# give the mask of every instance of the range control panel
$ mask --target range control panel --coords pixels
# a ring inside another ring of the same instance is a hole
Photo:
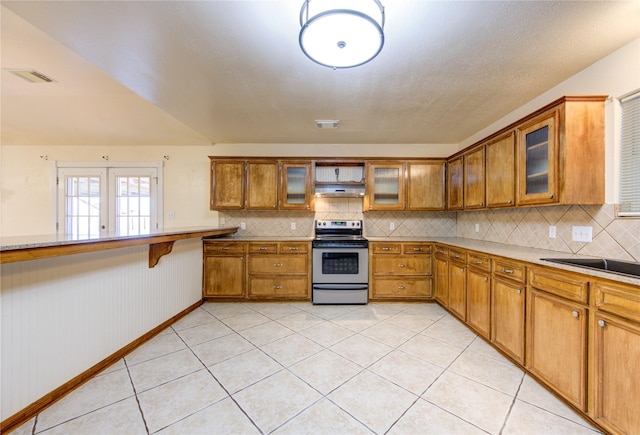
[[[328,229],[358,229],[362,227],[362,220],[316,220],[315,228]]]

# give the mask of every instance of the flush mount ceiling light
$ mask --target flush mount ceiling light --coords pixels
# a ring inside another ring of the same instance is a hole
[[[384,9],[379,0],[307,0],[303,3],[300,15],[301,30],[299,36],[299,44],[305,55],[318,64],[336,69],[360,66],[370,61],[380,53],[384,44],[384,34],[383,30],[385,18]]]

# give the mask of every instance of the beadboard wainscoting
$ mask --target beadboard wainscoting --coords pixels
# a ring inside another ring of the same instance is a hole
[[[5,420],[108,357],[200,300],[202,289],[202,243],[200,239],[177,240],[170,255],[164,256],[155,268],[149,268],[148,245],[138,246],[0,265],[1,350],[2,354],[1,381],[1,421]]]
[[[614,205],[607,204],[600,206],[556,206],[460,212],[457,217],[457,237],[487,241],[576,254],[639,262],[640,258],[640,218],[616,218]],[[592,226],[593,241],[588,243],[572,241],[572,226]],[[549,226],[556,226],[556,238],[549,238]]]

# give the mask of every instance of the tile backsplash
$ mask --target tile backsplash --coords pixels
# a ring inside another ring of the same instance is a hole
[[[616,218],[614,205],[607,204],[600,206],[556,206],[464,212],[459,212],[457,218],[457,236],[466,238],[534,248],[546,249],[560,252],[609,258],[628,261],[640,262],[640,219],[626,218]],[[572,226],[592,226],[592,243],[578,242],[572,240]],[[549,226],[556,226],[556,238],[549,238]]]
[[[235,226],[246,225],[246,229],[239,231],[239,236],[312,237],[314,219],[363,219],[365,237],[458,237],[592,256],[598,256],[629,261],[640,261],[640,219],[616,218],[613,205],[593,206],[556,206],[462,212],[363,212],[362,200],[354,198],[317,198],[314,212],[298,211],[219,211],[220,224]],[[593,241],[589,243],[572,241],[572,226],[592,226]],[[549,226],[556,226],[556,238],[549,238]]]

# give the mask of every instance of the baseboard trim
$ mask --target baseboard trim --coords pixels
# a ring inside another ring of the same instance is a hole
[[[196,309],[204,303],[204,299],[199,301],[183,310],[119,350],[72,379],[39,399],[20,411],[0,422],[0,433],[8,433],[39,413],[77,388],[97,374],[128,354],[146,342],[178,320]]]

